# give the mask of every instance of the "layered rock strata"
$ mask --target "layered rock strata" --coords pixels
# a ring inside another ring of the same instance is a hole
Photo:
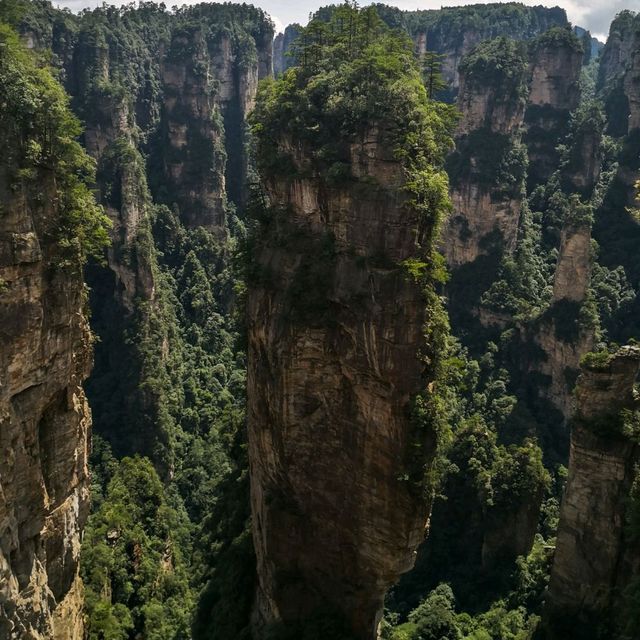
[[[529,84],[529,92],[525,116],[526,132],[524,139],[528,149],[529,162],[528,173],[528,184],[530,189],[545,182],[557,168],[559,160],[556,148],[569,132],[570,114],[578,105],[580,94],[579,81],[583,60],[583,46],[575,35],[568,29],[555,28],[539,37],[530,45],[529,66],[530,77]]]
[[[90,370],[92,354],[90,332],[85,314],[86,296],[79,257],[63,256],[55,236],[62,217],[56,171],[48,166],[28,167],[38,176],[30,188],[16,178],[16,166],[10,167],[10,159],[20,149],[15,139],[5,137],[16,127],[11,113],[4,113],[0,129],[0,141],[11,148],[0,162],[0,637],[10,640],[79,640],[83,639],[82,588],[78,570],[81,536],[89,507],[89,486],[87,460],[91,416],[82,385]]]
[[[258,567],[259,587],[255,616],[257,625],[280,620],[289,623],[311,618],[317,610],[338,611],[359,639],[374,639],[386,589],[413,565],[415,549],[423,538],[430,502],[406,480],[408,456],[415,436],[409,415],[411,398],[428,388],[418,354],[424,344],[423,325],[428,312],[420,287],[398,264],[415,254],[419,219],[402,192],[403,173],[383,135],[372,130],[359,144],[351,145],[351,173],[358,179],[344,187],[331,187],[317,175],[267,182],[268,197],[282,210],[268,222],[255,255],[262,285],[253,285],[249,295],[248,421],[254,540]],[[423,463],[428,465],[435,452],[434,433],[428,429],[422,436]],[[283,140],[281,149],[291,154],[297,166],[309,168],[304,150]]]
[[[453,211],[446,224],[442,238],[442,249],[450,266],[457,267],[474,261],[481,255],[492,250],[497,241],[507,251],[512,251],[516,243],[523,192],[522,182],[524,168],[501,178],[503,164],[518,161],[522,125],[524,114],[527,76],[523,49],[505,39],[490,43],[489,55],[495,54],[496,49],[511,49],[513,54],[507,66],[501,65],[494,70],[484,69],[482,57],[477,62],[471,61],[461,69],[458,105],[461,115],[456,135],[456,149],[449,162]]]
[[[573,394],[573,385],[579,369],[580,358],[593,347],[596,327],[583,325],[580,319],[582,306],[585,301],[590,281],[592,258],[590,221],[578,222],[569,222],[563,226],[554,279],[553,294],[550,307],[537,327],[533,338],[544,354],[544,359],[536,364],[535,370],[547,377],[549,384],[540,388],[537,392],[550,400],[567,419],[572,415],[575,407],[575,398]]]
[[[578,409],[572,425],[569,476],[561,509],[556,549],[545,609],[544,624],[546,636],[551,639],[571,637],[591,638],[604,637],[615,639],[633,637],[629,607],[633,598],[634,581],[640,569],[640,546],[631,515],[635,499],[632,488],[637,479],[640,450],[636,433],[638,398],[634,387],[640,366],[640,348],[624,347],[604,361],[584,365],[576,390]]]

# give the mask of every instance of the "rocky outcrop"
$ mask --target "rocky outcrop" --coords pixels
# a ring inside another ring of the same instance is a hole
[[[406,12],[406,21],[419,53],[428,50],[442,55],[442,73],[454,97],[461,85],[462,77],[459,73],[459,67],[465,56],[481,43],[502,36],[517,40],[529,40],[554,27],[567,27],[568,23],[565,11],[558,7],[549,8],[541,6],[528,7],[515,3],[507,3],[507,6],[498,4],[474,5],[467,7],[446,7],[436,11],[422,11]]]
[[[557,262],[554,275],[553,296],[553,302],[564,300],[581,303],[585,299],[590,278],[591,262],[591,244],[590,223],[586,221],[578,224],[570,222],[563,226]]]
[[[608,120],[608,132],[615,136],[625,135],[634,129],[640,127],[640,86],[638,79],[640,40],[638,33],[638,24],[640,24],[640,15],[629,11],[622,11],[611,24],[608,38],[602,52],[598,78],[598,87],[604,99]]]
[[[623,203],[629,206],[638,206],[636,183],[640,177],[640,162],[637,151],[640,135],[640,15],[629,11],[622,11],[611,24],[608,40],[603,50],[598,84],[601,97],[605,103],[607,118],[607,132],[614,136],[622,138],[623,145],[619,160],[619,168],[615,179],[623,202],[616,202],[617,208]]]
[[[262,232],[254,257],[261,276],[249,292],[248,421],[254,540],[257,559],[259,586],[255,615],[257,625],[272,621],[297,622],[320,610],[337,611],[348,623],[359,640],[374,638],[385,592],[413,563],[415,549],[423,537],[430,504],[405,478],[413,433],[408,409],[412,397],[428,388],[418,354],[425,341],[422,327],[428,312],[420,287],[398,264],[414,254],[418,215],[408,204],[401,188],[402,171],[383,135],[374,130],[351,148],[350,170],[357,179],[342,187],[330,187],[318,175],[269,181],[266,188],[277,212]],[[309,169],[306,151],[282,140],[282,150],[291,153],[297,166]],[[421,448],[427,466],[435,451],[434,433],[428,427]]]
[[[524,49],[514,42],[504,39],[497,39],[478,48],[461,68],[460,90],[458,96],[458,106],[461,116],[456,135],[456,149],[449,160],[449,170],[453,211],[445,226],[442,238],[442,249],[450,266],[455,267],[472,262],[493,248],[497,241],[507,252],[514,249],[520,217],[524,168],[520,145],[521,128],[524,115],[526,92],[526,69]],[[508,172],[502,169],[508,165]]]
[[[529,158],[528,183],[530,188],[545,182],[557,168],[559,159],[556,147],[569,131],[570,121],[570,113],[577,107],[580,95],[579,82],[584,53],[581,41],[567,28],[557,28],[549,31],[538,38],[530,45],[530,69],[529,94],[525,118],[526,130],[525,141],[527,145]]]
[[[632,637],[631,627],[624,629],[630,619],[627,598],[637,597],[630,590],[640,567],[640,543],[630,527],[630,511],[636,498],[630,497],[640,458],[640,451],[634,431],[637,420],[637,398],[633,387],[640,367],[640,349],[625,346],[613,355],[584,365],[577,386],[578,411],[572,425],[569,477],[562,505],[555,555],[545,607],[544,624],[546,636],[551,639],[571,637],[591,638],[605,637],[614,639]]]
[[[224,131],[214,97],[214,75],[204,32],[198,27],[188,27],[175,33],[163,63],[161,73],[165,98],[162,105],[162,128],[165,139],[164,152],[164,168],[170,196],[177,206],[182,219],[188,227],[202,226],[225,234],[225,168]],[[220,43],[220,54],[217,60],[217,71],[221,72],[219,94],[221,99],[230,99],[233,89],[230,79],[230,41],[224,37]]]
[[[603,155],[603,143],[604,118],[599,106],[593,105],[584,115],[579,114],[575,121],[570,133],[571,143],[568,154],[567,161],[562,169],[561,178],[564,190],[568,192],[578,193],[585,196],[591,195],[599,179],[602,167]]]
[[[266,28],[256,35],[256,41],[237,40],[231,33],[222,32],[212,37],[205,28],[190,26],[175,31],[162,65],[161,75],[164,92],[162,107],[162,128],[164,139],[164,167],[168,185],[163,189],[167,200],[175,203],[185,224],[190,227],[206,227],[222,237],[226,234],[226,214],[227,198],[240,207],[245,203],[249,159],[246,148],[246,118],[253,105],[259,80],[272,74],[272,28]]]
[[[91,418],[82,385],[89,372],[92,357],[91,338],[85,313],[86,297],[79,257],[71,259],[62,255],[55,236],[61,215],[55,173],[49,168],[38,167],[35,189],[19,184],[7,163],[18,147],[14,139],[7,143],[6,132],[12,130],[12,112],[4,112],[0,132],[0,142],[11,145],[11,152],[0,160],[0,375],[0,636],[9,640],[81,640],[83,636],[82,587],[78,572],[81,535],[89,507],[87,457]]]
[[[547,377],[548,385],[541,385],[537,392],[552,402],[567,419],[574,413],[575,401],[572,388],[579,369],[580,358],[594,347],[595,328],[581,321],[581,308],[585,302],[590,281],[592,260],[590,220],[566,221],[562,229],[560,246],[556,265],[551,305],[535,328],[533,339],[543,352],[544,358],[535,364],[535,370]]]
[[[300,33],[301,25],[294,23],[286,27],[284,32],[276,35],[273,44],[273,68],[275,77],[280,75],[293,65],[295,61],[292,55],[292,45]]]

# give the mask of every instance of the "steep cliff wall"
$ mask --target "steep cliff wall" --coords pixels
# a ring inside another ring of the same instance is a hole
[[[274,40],[273,47],[273,68],[275,77],[280,75],[294,64],[294,60],[292,56],[292,45],[300,33],[301,26],[294,23],[286,27],[284,32],[277,35]]]
[[[297,80],[266,88],[255,115],[261,173],[269,206],[260,215],[261,225],[254,238],[249,296],[248,416],[253,525],[259,584],[254,616],[258,630],[265,623],[306,626],[325,611],[344,621],[346,637],[374,639],[386,590],[413,564],[414,551],[424,534],[431,501],[429,479],[437,443],[436,370],[441,350],[442,311],[430,285],[433,238],[439,216],[447,203],[446,180],[423,208],[419,187],[404,187],[414,165],[399,150],[405,143],[404,132],[394,133],[393,122],[411,112],[426,130],[447,125],[434,104],[425,102],[424,88],[399,95],[364,38],[383,42],[402,84],[417,77],[413,55],[366,10],[360,14],[348,7],[352,19],[370,27],[370,35],[360,26],[356,47],[372,74],[362,77],[341,43],[318,54],[319,65],[335,75],[296,68]],[[355,84],[376,110],[357,102],[346,105],[347,121],[329,108],[334,97]],[[436,155],[429,166],[416,159],[422,182],[443,178]],[[382,96],[395,105],[390,112],[383,107]],[[321,126],[310,126],[320,116]],[[326,107],[315,112],[318,101]]]
[[[514,249],[519,223],[524,169],[520,139],[527,91],[526,80],[526,50],[512,40],[497,39],[478,47],[462,66],[458,108],[462,113],[456,134],[456,149],[448,161],[453,209],[443,233],[442,247],[448,263],[453,267],[473,262],[482,254],[495,250],[496,243],[508,252]]]
[[[640,226],[628,210],[640,205],[636,183],[640,178],[640,125],[637,114],[640,66],[640,15],[625,10],[612,22],[608,39],[602,54],[602,61],[598,82],[598,98],[604,103],[606,116],[606,132],[617,139],[618,149],[612,160],[617,164],[611,168],[615,174],[609,184],[596,212],[594,235],[600,246],[600,263],[611,269],[622,267],[630,283],[637,283],[640,271],[635,248],[640,240]],[[635,299],[626,310],[616,314],[607,327],[613,340],[622,342],[638,333],[638,324],[636,320],[640,303],[637,287],[633,285]]]
[[[0,192],[2,219],[0,230],[1,329],[0,336],[0,443],[3,454],[1,462],[0,536],[0,630],[5,638],[60,638],[78,640],[82,639],[82,586],[78,576],[80,537],[89,506],[87,460],[90,414],[82,386],[91,365],[91,340],[84,312],[85,294],[80,269],[65,270],[55,266],[61,254],[48,237],[59,214],[51,205],[34,205],[32,192],[10,193],[7,166],[3,162]],[[50,204],[56,197],[55,176],[42,172],[41,192]]]
[[[574,211],[574,219],[567,219],[562,229],[559,251],[554,273],[553,294],[549,308],[535,325],[534,342],[543,350],[544,358],[535,364],[535,370],[548,378],[548,384],[539,389],[539,393],[549,399],[567,419],[572,415],[575,407],[575,399],[572,393],[581,357],[593,348],[595,337],[595,327],[581,320],[581,307],[585,303],[591,276],[592,257],[590,216],[578,219]]]
[[[90,370],[92,357],[91,338],[86,316],[86,294],[81,267],[88,251],[99,250],[106,239],[102,217],[84,183],[91,173],[91,163],[75,141],[80,128],[68,111],[64,93],[49,73],[36,67],[9,29],[0,23],[0,89],[1,99],[0,143],[5,151],[0,162],[0,603],[0,636],[13,640],[79,640],[83,637],[82,586],[78,572],[81,535],[89,506],[87,461],[91,416],[82,385]]]
[[[598,85],[604,96],[608,120],[608,130],[612,135],[621,136],[640,126],[638,119],[639,115],[637,72],[638,65],[637,58],[639,45],[637,31],[638,15],[631,11],[622,11],[611,24],[608,38],[602,53],[598,76]]]
[[[557,167],[559,159],[556,149],[559,143],[569,132],[570,114],[578,105],[580,96],[579,81],[583,60],[583,45],[568,27],[551,29],[530,44],[529,62],[530,68],[529,93],[525,115],[526,133],[524,140],[527,145],[529,158],[528,175],[529,190],[548,180]]]
[[[636,481],[640,451],[637,439],[637,398],[634,386],[640,365],[640,349],[625,346],[612,356],[603,356],[584,365],[577,387],[578,410],[572,425],[569,477],[561,510],[557,544],[545,612],[545,630],[549,638],[566,638],[567,634],[583,638],[607,637],[612,639],[634,637],[636,615],[629,608],[635,595],[633,582],[640,566],[640,548],[633,521],[635,495],[632,488]]]
[[[433,51],[443,56],[442,72],[454,96],[460,84],[459,66],[466,55],[481,42],[503,36],[518,40],[528,40],[554,27],[567,27],[568,23],[565,11],[557,7],[549,8],[540,6],[528,7],[515,3],[497,4],[474,5],[462,10],[458,8],[444,8],[439,11],[425,11],[407,12],[403,18],[418,48]]]
[[[373,130],[360,144],[352,146],[352,172],[362,180],[348,189],[328,189],[318,177],[269,184],[270,199],[286,208],[285,219],[271,223],[257,256],[258,264],[274,278],[270,286],[252,290],[248,308],[250,328],[248,389],[254,535],[260,581],[259,614],[268,620],[293,620],[311,613],[325,601],[345,613],[358,637],[372,639],[386,589],[413,564],[413,551],[422,538],[429,504],[413,494],[401,477],[413,433],[407,415],[409,400],[423,389],[422,365],[416,356],[424,342],[425,302],[419,288],[396,265],[414,254],[417,219],[402,201],[400,165],[392,159],[390,146]],[[426,458],[433,456],[433,433],[424,442]],[[373,255],[383,256],[389,266],[375,265]]]

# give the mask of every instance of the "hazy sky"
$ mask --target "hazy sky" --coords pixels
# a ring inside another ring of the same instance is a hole
[[[616,13],[624,9],[640,11],[640,0],[559,0],[547,2],[543,0],[523,0],[526,5],[544,4],[548,6],[558,5],[566,9],[569,19],[572,23],[586,28],[603,40],[606,36],[610,23]],[[250,2],[269,12],[279,30],[284,25],[294,22],[305,23],[309,14],[320,6],[331,4],[333,0],[257,0]],[[470,0],[448,0],[444,3],[440,0],[388,0],[387,4],[397,6],[403,9],[425,9],[456,5],[471,4]],[[103,0],[53,0],[54,5],[77,10],[86,7],[93,7],[101,5]],[[201,0],[164,0],[167,6],[178,4],[192,4]],[[128,0],[110,0],[108,4],[123,4]],[[365,0],[361,4],[368,4]]]

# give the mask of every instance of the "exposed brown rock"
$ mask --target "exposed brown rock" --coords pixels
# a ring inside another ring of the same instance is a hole
[[[578,104],[580,95],[578,83],[582,64],[582,52],[578,49],[568,46],[546,45],[534,49],[530,63],[530,69],[531,77],[528,104],[538,106],[548,106],[569,111],[575,109]]]
[[[583,52],[579,46],[577,39],[566,38],[562,41],[547,39],[544,35],[530,47],[530,69],[529,94],[525,120],[527,130],[524,139],[528,147],[529,163],[528,181],[531,188],[546,181],[558,167],[559,159],[556,147],[569,131],[570,114],[578,105],[580,96],[579,81],[583,59]]]
[[[454,182],[451,189],[453,213],[446,222],[443,230],[441,247],[449,265],[455,267],[472,262],[492,249],[492,243],[487,242],[488,236],[497,235],[504,249],[509,252],[515,248],[521,210],[522,192],[512,185],[505,190],[505,185],[498,184],[498,175],[492,185],[474,178],[474,171],[481,170],[483,149],[477,149],[473,133],[483,133],[483,144],[490,144],[491,136],[495,135],[495,144],[500,145],[505,138],[519,142],[526,104],[519,92],[526,77],[524,68],[521,75],[506,76],[492,84],[480,82],[474,77],[461,73],[458,106],[461,116],[456,133],[456,143],[461,153],[469,157],[471,174]]]
[[[554,276],[553,301],[566,300],[581,302],[585,299],[590,278],[591,264],[591,236],[589,224],[580,225],[568,224],[562,228],[561,239],[556,268]]]
[[[595,638],[598,630],[611,640],[629,637],[622,632],[625,619],[625,590],[640,568],[640,548],[627,531],[627,513],[630,489],[640,460],[640,445],[620,430],[619,418],[620,411],[637,407],[634,385],[640,366],[640,349],[626,346],[609,358],[607,365],[583,368],[577,387],[578,409],[572,428],[568,483],[562,505],[556,550],[546,604],[544,620],[547,638],[565,639],[570,630],[576,637]]]
[[[221,54],[216,62],[211,59],[205,37],[200,28],[194,27],[189,33],[179,32],[174,35],[171,45],[162,65],[161,74],[165,96],[162,107],[162,119],[167,148],[164,163],[169,189],[185,224],[191,227],[204,226],[225,236],[225,190],[223,129],[220,120],[216,121],[216,108],[213,65],[217,62],[219,89],[220,100],[227,99],[232,89],[229,77],[229,38],[223,38],[220,44]]]
[[[87,455],[90,413],[82,386],[91,365],[91,337],[84,313],[86,301],[80,266],[59,267],[60,257],[52,232],[58,218],[54,176],[42,169],[39,184],[44,197],[38,201],[22,190],[7,189],[7,166],[0,164],[0,365],[0,637],[15,640],[82,640],[82,587],[77,573],[81,534],[88,511]]]
[[[287,207],[286,214],[270,223],[256,253],[257,264],[272,281],[264,286],[252,285],[249,297],[248,425],[254,535],[259,583],[254,623],[303,620],[319,608],[335,609],[346,617],[358,639],[374,639],[386,589],[414,563],[414,550],[423,538],[431,502],[403,480],[412,433],[408,411],[411,397],[427,388],[418,354],[424,339],[422,327],[428,312],[420,288],[397,264],[415,254],[418,219],[401,190],[402,173],[382,135],[374,131],[351,150],[352,173],[363,179],[348,186],[331,188],[316,176],[268,183],[271,201]],[[321,269],[313,290],[303,287],[306,269]],[[285,141],[281,146],[292,152],[299,166],[305,163],[306,152]],[[426,463],[434,453],[434,433],[427,433],[423,444]],[[309,300],[320,288],[325,299]]]
[[[575,399],[573,395],[573,380],[579,369],[580,358],[593,348],[595,337],[594,329],[580,326],[579,319],[580,307],[585,300],[591,276],[591,232],[589,223],[580,224],[568,223],[563,228],[554,278],[553,298],[551,304],[550,313],[537,328],[534,339],[545,355],[545,359],[535,364],[535,369],[548,377],[549,385],[540,387],[539,392],[556,406],[567,419],[574,413]],[[571,323],[575,324],[575,330],[571,331],[571,335],[566,335],[558,325],[565,327]]]

